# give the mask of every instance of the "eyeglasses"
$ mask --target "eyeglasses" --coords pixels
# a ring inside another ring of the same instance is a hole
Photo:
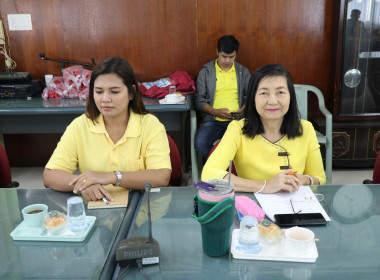
[[[291,206],[294,214],[298,214],[302,212],[302,209],[307,209],[308,207],[312,207],[312,205],[310,205],[308,206],[307,204],[316,202],[317,200],[322,206],[322,201],[324,205],[325,203],[325,207],[327,211],[328,215],[330,215],[330,211],[328,203],[323,194],[314,194],[314,195],[316,199],[313,198],[313,196],[306,196],[303,198],[296,198],[298,199],[291,198],[290,201]],[[300,210],[296,212],[296,208],[301,208]],[[299,207],[294,207],[297,206],[297,203]],[[302,205],[302,206],[299,204],[300,202]]]

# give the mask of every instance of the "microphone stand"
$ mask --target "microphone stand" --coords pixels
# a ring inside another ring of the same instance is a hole
[[[153,186],[149,183],[145,183],[144,186],[145,193],[147,194],[147,202],[148,214],[147,212],[148,217],[148,221],[149,235],[149,239],[148,243],[153,244],[152,229],[151,215],[150,208],[150,191],[152,187]]]
[[[94,58],[91,58],[91,62],[92,61],[94,65],[85,63],[76,62],[63,60],[59,59],[49,58],[45,56],[45,53],[40,53],[39,55],[42,59],[43,60],[48,60],[53,61],[60,62],[60,66],[63,70],[65,68],[65,64],[72,64],[81,65],[89,67],[94,67],[92,66],[96,65]]]
[[[145,183],[144,187],[147,197],[148,222],[149,232],[149,237],[139,236],[129,237],[121,241],[118,245],[116,251],[116,261],[119,262],[119,266],[123,267],[131,265],[138,265],[141,272],[142,265],[153,264],[159,264],[160,251],[158,242],[152,236],[152,226],[150,206],[150,196],[149,194],[152,187],[151,183]]]

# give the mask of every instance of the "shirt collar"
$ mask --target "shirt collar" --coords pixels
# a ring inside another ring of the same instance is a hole
[[[217,58],[215,61],[215,67],[217,72],[225,73],[234,72],[235,72],[235,63],[233,63],[232,67],[227,71],[222,70],[219,66],[217,62],[218,60]]]
[[[94,123],[91,119],[89,126],[89,131],[95,133],[104,133],[106,131],[105,128],[105,127],[102,114],[98,114],[100,115],[95,119]]]
[[[141,119],[142,115],[134,113],[133,110],[130,110],[130,115],[127,128],[125,133],[123,137],[121,138],[132,137],[138,137],[140,136],[142,132],[141,123]],[[90,120],[89,131],[95,133],[107,133],[106,131],[102,114],[101,114],[96,118],[96,122],[95,124],[91,121]]]
[[[141,121],[142,116],[143,115],[134,113],[133,110],[130,110],[130,117],[128,123],[127,129],[125,135],[125,137],[138,137],[140,136],[142,132]]]

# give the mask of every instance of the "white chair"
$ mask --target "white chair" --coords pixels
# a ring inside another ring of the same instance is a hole
[[[325,135],[318,131],[316,131],[318,142],[325,145],[326,151],[326,163],[325,167],[326,171],[326,183],[331,185],[332,179],[332,115],[325,106],[324,97],[321,91],[317,88],[313,86],[300,84],[295,84],[294,87],[295,87],[296,95],[298,106],[302,119],[308,120],[308,92],[312,92],[316,94],[318,101],[319,109],[325,117],[326,127]]]

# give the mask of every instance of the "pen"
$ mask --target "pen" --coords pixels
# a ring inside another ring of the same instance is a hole
[[[103,202],[107,204],[108,206],[109,202],[104,196],[102,198]]]
[[[294,171],[290,171],[292,172],[287,173],[287,175],[294,175],[298,172]]]

